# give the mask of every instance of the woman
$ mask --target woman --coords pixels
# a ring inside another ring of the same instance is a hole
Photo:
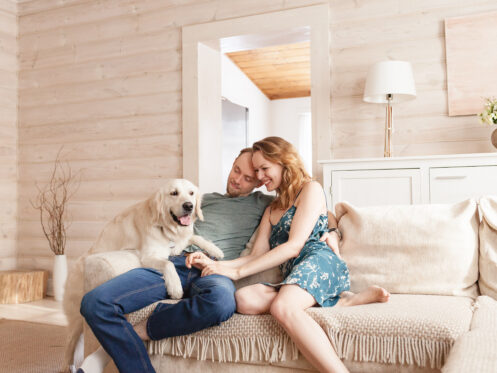
[[[202,275],[220,274],[236,280],[280,265],[284,280],[279,284],[255,284],[236,291],[237,311],[246,314],[271,313],[282,326],[296,344],[300,351],[315,368],[322,372],[347,372],[346,368],[337,355],[324,331],[304,310],[317,304],[323,306],[348,306],[376,302],[386,302],[390,296],[386,290],[373,286],[358,294],[349,293],[349,274],[346,264],[320,240],[321,235],[328,230],[327,209],[323,190],[318,182],[311,181],[294,147],[282,138],[268,137],[254,144],[252,160],[256,175],[269,192],[276,191],[277,197],[266,210],[261,221],[258,234],[251,255],[230,261],[214,262],[201,253],[190,254],[186,264],[203,266]]]

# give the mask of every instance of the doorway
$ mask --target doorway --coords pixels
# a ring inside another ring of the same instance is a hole
[[[221,88],[221,41],[246,35],[265,35],[269,38],[284,34],[291,34],[296,30],[307,28],[309,32],[311,67],[311,97],[312,147],[312,168],[317,179],[321,179],[321,170],[317,160],[331,158],[330,101],[330,72],[329,49],[328,5],[324,4],[259,15],[183,27],[183,176],[198,184],[202,192],[224,190],[225,182],[221,165],[222,161]]]
[[[223,97],[222,104],[222,177],[224,181],[226,181],[231,170],[233,161],[238,155],[241,149],[245,148],[249,145],[248,138],[248,108],[236,104]]]

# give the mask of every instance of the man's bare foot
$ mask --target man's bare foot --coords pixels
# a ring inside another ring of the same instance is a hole
[[[380,303],[388,302],[390,295],[390,293],[383,288],[373,285],[364,290],[359,293],[355,294],[350,292],[345,292],[341,294],[341,297],[337,304],[337,305],[342,306],[352,306],[379,302]]]

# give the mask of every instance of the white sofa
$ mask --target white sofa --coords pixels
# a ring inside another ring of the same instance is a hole
[[[326,331],[341,358],[351,372],[497,372],[497,197],[484,197],[478,202],[469,200],[453,205],[426,205],[355,208],[345,203],[337,204],[335,208],[343,236],[341,252],[350,269],[352,291],[357,291],[371,284],[378,284],[388,289],[392,294],[389,302],[344,308],[314,308],[307,310]],[[148,342],[149,353],[157,372],[277,372],[282,371],[303,372],[314,371],[271,315],[252,316],[235,314],[231,319],[220,325],[190,335]],[[85,289],[89,290],[106,280],[138,265],[136,257],[132,253],[113,252],[96,254],[86,259]],[[85,332],[85,354],[92,351],[99,345],[87,326]],[[153,305],[130,315],[131,323],[138,322],[151,313]],[[117,371],[112,363],[106,371]]]

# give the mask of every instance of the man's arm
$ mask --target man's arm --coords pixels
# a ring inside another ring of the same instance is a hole
[[[321,237],[319,241],[325,241],[328,246],[339,258],[341,258],[339,248],[339,243],[341,239],[339,234],[336,230],[332,230],[334,231],[324,233]],[[330,229],[334,228],[338,229],[338,224],[336,218],[332,212],[328,210],[328,228]]]

